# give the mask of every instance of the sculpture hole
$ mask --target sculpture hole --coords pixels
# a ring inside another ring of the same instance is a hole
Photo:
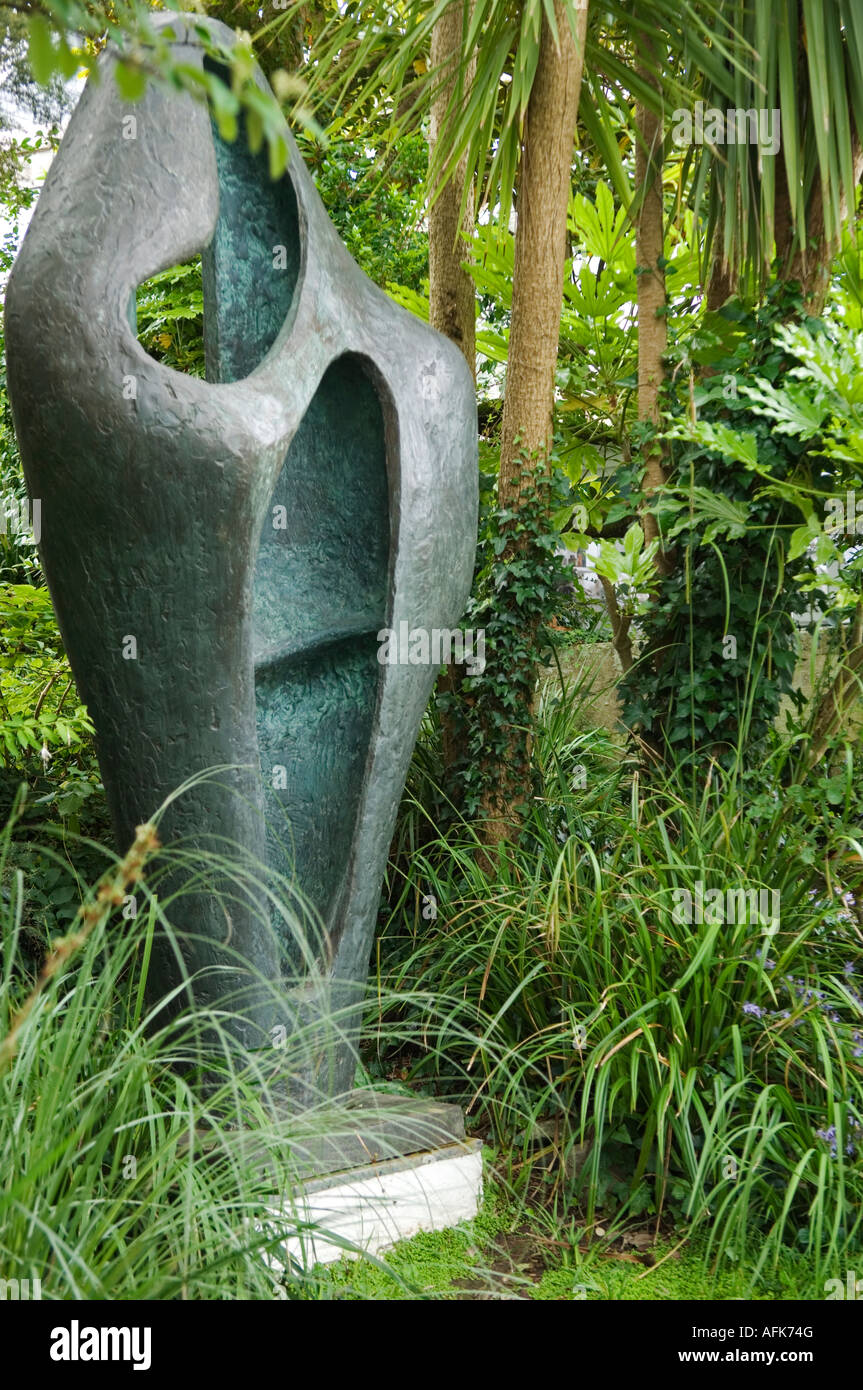
[[[212,126],[219,187],[219,215],[213,238],[203,254],[204,338],[207,379],[214,382],[234,382],[250,374],[268,353],[288,318],[302,273],[303,245],[297,200],[289,170],[275,181],[270,178],[266,151],[251,152],[244,118],[232,144],[222,139],[214,122]],[[205,68],[218,72],[219,65],[205,57]]]
[[[390,544],[389,496],[384,415],[375,381],[361,359],[347,354],[329,366],[288,450],[262,529],[254,587],[255,662],[258,740],[273,865],[296,877],[326,925],[331,927],[350,858],[379,689],[378,632],[387,623]]]
[[[205,357],[203,345],[203,316],[202,261],[200,255],[191,260],[163,271],[138,286],[130,313],[134,317],[133,328],[139,341],[151,358],[174,370],[202,378],[205,374]]]

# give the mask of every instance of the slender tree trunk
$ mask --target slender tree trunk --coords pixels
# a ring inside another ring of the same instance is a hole
[[[667,348],[666,289],[663,265],[664,237],[664,217],[662,187],[663,140],[662,118],[640,103],[637,112],[638,141],[636,147],[636,189],[642,198],[636,225],[636,261],[638,269],[638,420],[658,427],[660,422],[659,395],[664,376],[663,358]],[[658,525],[650,506],[651,493],[667,481],[661,444],[651,439],[644,449],[646,506],[641,514],[646,545],[659,537]],[[656,75],[641,67],[640,76],[658,91],[659,85]],[[660,573],[669,573],[666,556],[657,551],[657,567]],[[644,37],[640,40],[646,56],[655,56],[655,51]]]
[[[863,602],[857,606],[851,626],[847,648],[829,688],[822,697],[813,721],[809,755],[810,766],[816,766],[823,759],[830,737],[845,726],[850,711],[859,697],[859,693],[863,676]]]
[[[430,325],[453,341],[462,351],[475,378],[476,365],[475,328],[476,319],[474,283],[462,264],[469,250],[464,238],[472,236],[474,228],[474,199],[470,191],[461,216],[466,174],[466,156],[457,164],[446,184],[436,194],[428,213]],[[459,59],[463,48],[463,26],[471,14],[459,0],[454,0],[438,19],[433,31],[430,54],[432,71],[448,69],[446,82],[442,81],[431,108],[430,151],[432,157],[445,149],[449,136],[447,112],[457,88]],[[450,710],[441,713],[444,770],[448,784],[453,780],[447,775],[466,755],[456,719]],[[438,693],[458,698],[465,669],[452,661],[438,679]],[[465,95],[469,94],[475,71],[475,60],[468,62],[462,79]],[[454,798],[458,788],[448,785],[449,795]]]
[[[474,227],[473,197],[467,196],[464,216],[460,217],[466,174],[466,155],[456,166],[444,187],[437,191],[428,214],[430,313],[430,325],[459,345],[475,377],[475,290],[471,276],[461,267],[469,252],[464,237],[472,237]],[[463,45],[463,23],[471,17],[460,0],[453,0],[434,26],[431,44],[431,67],[433,72],[449,65],[448,79],[441,84],[432,105],[430,127],[430,149],[434,157],[441,141],[445,150],[450,137],[446,116],[457,87],[459,58]],[[475,73],[475,59],[464,70],[463,89],[467,98]]]
[[[638,276],[638,421],[658,428],[660,424],[660,393],[665,374],[663,358],[667,349],[666,290],[663,262],[664,253],[663,160],[663,119],[640,102],[636,112],[638,139],[636,146],[636,193],[641,199],[636,224],[636,260]],[[646,545],[661,539],[652,501],[655,491],[666,482],[665,458],[661,441],[648,438],[643,447],[645,501],[640,512]],[[648,757],[656,760],[663,744],[662,725],[667,712],[655,711],[653,726],[644,733],[643,750]],[[666,640],[660,634],[640,656],[657,670],[666,659]],[[671,558],[659,546],[654,565],[660,577],[672,572]],[[646,62],[658,63],[655,48],[643,36],[640,41]],[[643,65],[639,75],[658,92],[660,83],[656,74]]]
[[[632,668],[634,658],[630,635],[631,617],[621,613],[613,586],[607,578],[600,576],[601,583],[612,628],[612,644],[619,657],[624,675]]]
[[[523,488],[522,472],[533,474],[546,463],[551,447],[556,368],[566,252],[566,217],[571,188],[571,164],[581,82],[589,0],[575,0],[576,33],[574,38],[563,2],[554,0],[559,41],[556,45],[547,18],[543,16],[538,62],[524,124],[519,172],[518,210],[515,237],[513,294],[497,501],[500,507],[517,512]],[[529,788],[529,743],[524,733],[504,716],[510,746],[507,750],[495,749],[487,767],[483,839],[493,846],[510,838],[519,821],[519,808]],[[525,633],[523,644],[532,682],[535,633]],[[520,542],[514,535],[504,554],[516,556]],[[492,651],[487,658],[487,669],[501,659]],[[520,723],[527,724],[529,710],[520,711]]]

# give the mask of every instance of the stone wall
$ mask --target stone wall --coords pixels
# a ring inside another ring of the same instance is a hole
[[[601,728],[616,735],[622,734],[618,724],[621,708],[616,687],[622,673],[620,661],[610,641],[592,644],[575,645],[559,650],[560,672],[570,689],[583,681],[585,688],[577,700],[576,726],[581,729]],[[817,648],[813,666],[811,633],[800,633],[800,650],[793,683],[810,701],[814,684],[824,669],[825,656],[823,643]],[[541,667],[540,685],[552,690],[559,684],[560,676],[556,665]],[[793,708],[790,699],[784,696],[776,725],[783,728],[785,712]],[[863,700],[857,700],[854,722],[857,727],[863,726]]]

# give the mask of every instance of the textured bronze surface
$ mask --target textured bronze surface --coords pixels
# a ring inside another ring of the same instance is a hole
[[[379,664],[377,630],[455,627],[469,592],[476,535],[477,486],[475,401],[470,373],[456,347],[395,305],[365,277],[342,246],[291,138],[289,168],[275,184],[244,140],[223,144],[202,104],[152,86],[135,107],[122,102],[107,53],[100,81],[85,89],[49,174],[11,277],[6,313],[10,394],[30,493],[42,500],[42,561],[73,670],[92,717],[119,848],[184,780],[213,767],[230,768],[173,800],[161,825],[166,842],[213,846],[213,836],[263,859],[299,884],[325,926],[324,971],[341,1000],[364,982],[387,851],[416,733],[437,672],[433,665]],[[207,381],[175,372],[147,355],[129,322],[137,286],[159,271],[203,253]],[[225,902],[204,890],[177,900],[175,916],[198,1001],[213,1003],[244,982],[240,965],[225,966]],[[263,979],[295,981],[299,949],[280,918],[238,895],[230,904],[230,945]],[[240,1041],[255,1046],[282,1018],[270,1001],[247,1003]],[[155,953],[150,995],[158,999],[182,978],[181,964],[164,944]],[[190,18],[166,16],[188,63],[205,61]],[[328,1084],[348,1088],[352,1063],[347,1042]],[[222,25],[206,21],[212,33],[231,39]]]

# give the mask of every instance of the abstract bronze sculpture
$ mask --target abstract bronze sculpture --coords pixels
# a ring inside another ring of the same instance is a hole
[[[297,882],[326,927],[325,975],[338,1001],[352,998],[365,979],[386,856],[410,755],[436,673],[434,666],[378,662],[380,629],[450,629],[459,621],[469,591],[476,535],[477,483],[475,401],[470,373],[456,347],[395,305],[366,278],[343,248],[291,139],[288,171],[274,183],[242,134],[233,145],[221,141],[203,104],[151,85],[135,107],[122,102],[107,53],[101,83],[88,83],[55,158],[10,280],[6,315],[10,394],[29,489],[42,505],[42,559],[72,667],[97,729],[98,751],[118,846],[186,779],[199,779],[171,803],[161,824],[166,842],[223,843],[262,857]],[[291,940],[262,928],[260,913],[239,898],[230,904],[231,956],[225,955],[226,906],[201,890],[181,900],[185,963],[199,1003],[215,1003],[248,984],[236,956],[267,981],[294,977]],[[203,259],[207,381],[178,373],[149,357],[134,334],[135,292],[149,276],[200,253]],[[247,1003],[236,1034],[245,1046],[260,1045],[278,1019],[269,1000]],[[197,18],[166,15],[186,63],[207,63]],[[175,954],[163,943],[151,971],[151,996],[159,999],[182,979]],[[347,1040],[329,1071],[329,1089],[350,1087],[354,1057]],[[204,20],[214,38],[233,39],[223,25]]]

